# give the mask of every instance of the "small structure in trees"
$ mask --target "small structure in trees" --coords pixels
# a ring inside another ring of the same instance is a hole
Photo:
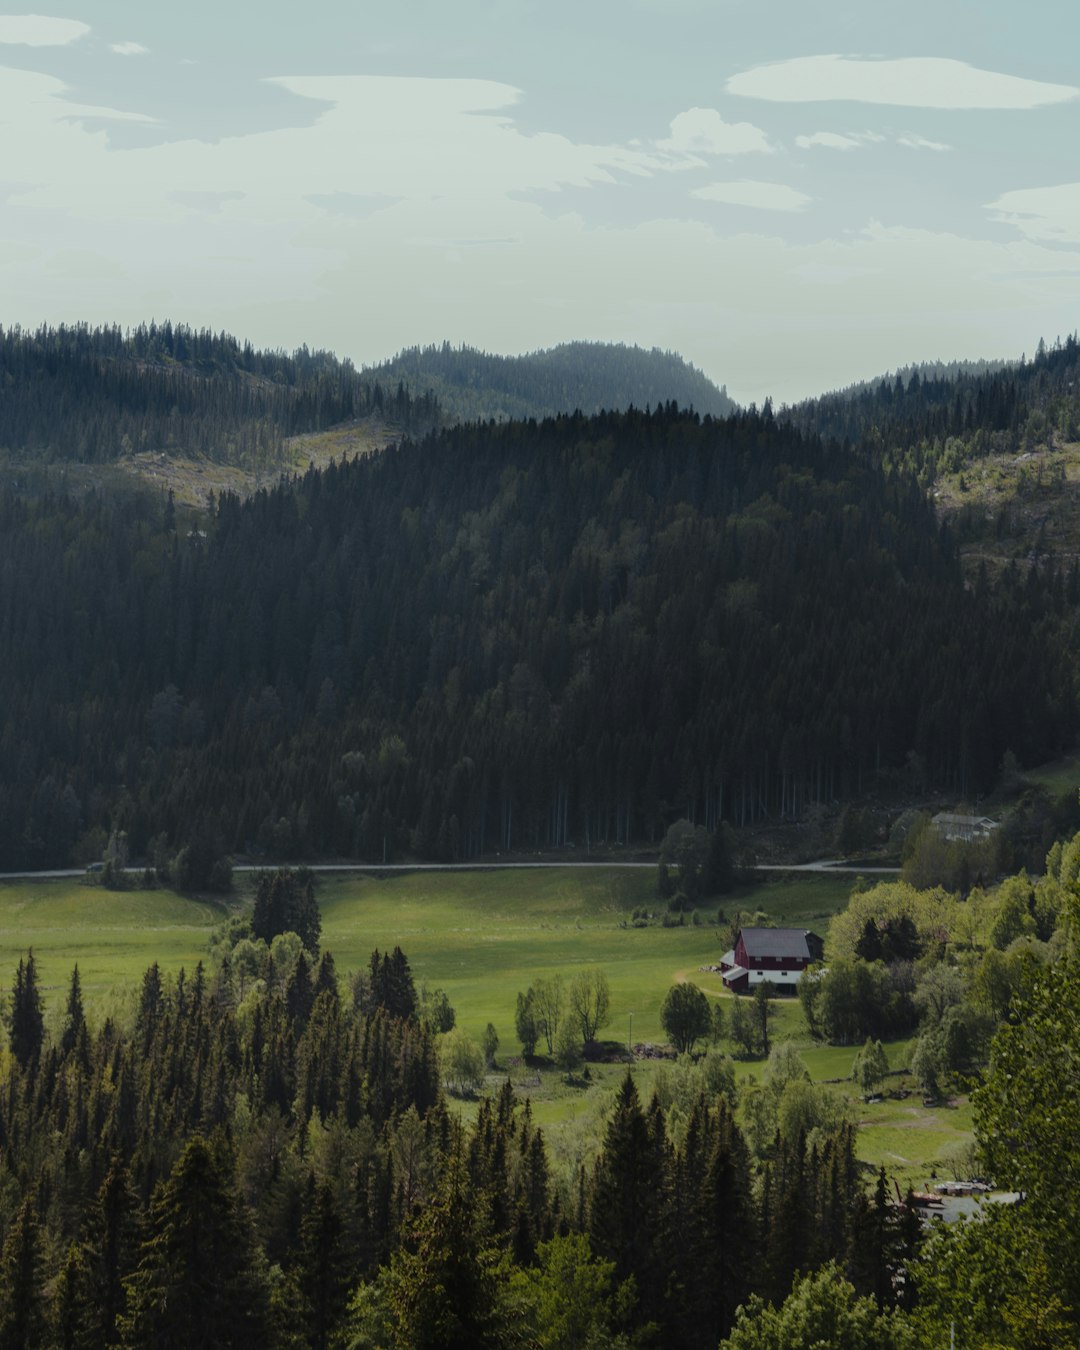
[[[970,842],[988,839],[994,831],[1000,828],[1000,823],[985,816],[981,817],[956,813],[940,812],[932,817],[932,824],[946,841]]]

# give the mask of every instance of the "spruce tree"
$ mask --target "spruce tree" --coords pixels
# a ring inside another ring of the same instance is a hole
[[[0,1259],[0,1350],[38,1350],[42,1343],[44,1328],[40,1267],[41,1257],[38,1221],[33,1195],[27,1194],[7,1234]]]
[[[48,1317],[50,1344],[56,1350],[97,1350],[103,1343],[94,1324],[95,1292],[83,1252],[76,1244],[72,1244],[53,1286]]]
[[[89,1320],[95,1334],[94,1345],[111,1345],[119,1342],[119,1322],[126,1310],[125,1281],[135,1269],[139,1249],[140,1221],[137,1197],[131,1187],[128,1171],[119,1155],[113,1158],[89,1213],[84,1254],[85,1264],[95,1293]]]
[[[78,965],[74,964],[72,972],[60,1045],[61,1050],[64,1055],[70,1054],[77,1044],[81,1028],[85,1025],[85,1020]]]
[[[394,1322],[394,1345],[399,1350],[495,1350],[512,1343],[499,1309],[499,1287],[495,1254],[487,1248],[479,1210],[470,1200],[471,1191],[466,1166],[459,1143],[449,1156],[437,1192],[419,1214],[399,1251],[392,1257],[388,1283]]]
[[[267,1326],[267,1291],[257,1270],[251,1230],[233,1185],[231,1166],[220,1148],[214,1148],[199,1134],[187,1143],[169,1177],[153,1199],[150,1212],[150,1234],[142,1246],[138,1268],[126,1284],[130,1311],[122,1320],[124,1344],[161,1350],[194,1350],[198,1347],[247,1347],[261,1343]]]
[[[307,1338],[312,1350],[327,1350],[345,1311],[352,1281],[355,1274],[345,1239],[344,1223],[329,1182],[324,1182],[313,1190],[301,1225],[298,1279],[303,1302]]]
[[[618,1282],[633,1276],[638,1284],[643,1322],[662,1316],[662,1291],[667,1275],[658,1265],[664,1231],[667,1159],[664,1141],[655,1132],[662,1127],[662,1118],[647,1118],[641,1107],[635,1084],[629,1070],[618,1092],[604,1138],[603,1148],[594,1170],[589,1198],[589,1234],[598,1256],[614,1262]]]
[[[11,1051],[22,1068],[27,1068],[39,1054],[44,1039],[44,1021],[40,993],[38,989],[35,959],[31,948],[24,959],[19,959],[12,996],[9,1040]]]

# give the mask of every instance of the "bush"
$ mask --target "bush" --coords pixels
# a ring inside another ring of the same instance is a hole
[[[583,1047],[573,1020],[565,1017],[561,1022],[558,1029],[555,1045],[555,1061],[560,1069],[569,1074],[579,1067],[583,1060]]]
[[[453,1095],[466,1096],[482,1089],[485,1073],[485,1063],[482,1051],[462,1029],[456,1027],[444,1036],[440,1050],[440,1059],[444,1080],[448,1089]]]

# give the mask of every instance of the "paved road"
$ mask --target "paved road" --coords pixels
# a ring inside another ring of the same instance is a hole
[[[656,868],[656,862],[621,861],[542,861],[482,862],[452,864],[408,863],[379,864],[363,863],[301,863],[281,864],[274,862],[259,864],[235,864],[232,870],[237,873],[248,873],[272,869],[281,866],[306,867],[311,871],[319,873],[377,873],[487,871],[519,869],[570,868]],[[78,878],[87,875],[84,868],[30,871],[0,872],[0,880]],[[128,871],[138,874],[143,868],[133,865]]]
[[[578,869],[613,868],[635,869],[656,868],[656,862],[598,860],[592,861],[519,861],[446,864],[403,863],[383,864],[357,863],[336,863],[306,864],[313,872],[374,873],[481,871],[574,868]],[[834,859],[801,864],[765,863],[755,865],[756,871],[773,871],[873,875],[899,875],[900,868],[857,866]],[[0,880],[38,880],[83,877],[85,868],[0,872]],[[237,864],[233,870],[239,873],[255,872],[278,864]]]
[[[897,867],[863,866],[852,864],[842,860],[819,860],[814,862],[799,864],[780,863],[756,864],[755,871],[777,871],[874,875],[899,875],[901,870]]]

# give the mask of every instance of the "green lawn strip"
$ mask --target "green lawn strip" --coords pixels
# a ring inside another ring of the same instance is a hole
[[[775,925],[811,928],[824,938],[830,917],[846,905],[856,878],[853,874],[840,874],[797,872],[774,872],[770,870],[757,874],[762,879],[751,887],[740,888],[722,899],[719,906],[730,919],[738,912],[752,914],[761,909]]]
[[[655,903],[655,875],[648,871],[559,869],[540,872],[415,873],[388,877],[338,877],[320,886],[324,944],[333,951],[339,971],[364,967],[372,948],[403,947],[417,982],[445,989],[464,1029],[478,1037],[490,1020],[499,1032],[503,1053],[517,1052],[513,1021],[517,997],[538,977],[561,973],[568,982],[582,967],[598,965],[606,972],[611,992],[609,1035],[625,1041],[633,1012],[635,1040],[660,1038],[659,1006],[677,971],[717,962],[723,950],[719,929],[707,924],[668,928],[621,926],[634,908]]]
[[[165,972],[174,974],[183,966],[192,969],[200,959],[206,960],[208,936],[226,912],[220,905],[184,897],[168,890],[118,892],[83,885],[72,879],[0,882],[0,983],[9,984],[18,961],[32,947],[47,1013],[63,1000],[73,965],[77,963],[88,1008],[119,985],[138,983],[147,967],[157,960]]]
[[[658,914],[663,910],[652,869],[566,869],[528,871],[431,873],[333,877],[320,882],[324,945],[333,950],[339,971],[364,966],[373,947],[403,946],[417,980],[445,989],[464,1029],[478,1036],[489,1021],[497,1028],[504,1050],[512,1040],[516,996],[538,976],[561,972],[568,980],[581,966],[602,965],[611,988],[611,1019],[606,1033],[614,1039],[629,1040],[632,1013],[634,1042],[663,1040],[659,1008],[672,981],[688,977],[711,993],[720,993],[720,977],[699,971],[699,966],[717,964],[726,947],[724,930],[709,922],[720,907],[729,917],[739,910],[761,910],[782,924],[820,921],[846,901],[850,883],[839,878],[799,875],[774,878],[703,908],[701,925],[623,927],[633,909],[645,907]]]

